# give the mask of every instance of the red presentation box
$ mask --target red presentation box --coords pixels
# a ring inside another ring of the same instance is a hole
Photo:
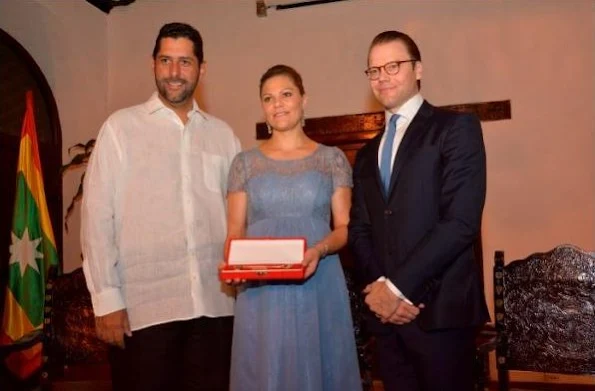
[[[275,280],[279,279],[290,280],[299,280],[304,279],[305,270],[302,264],[306,247],[306,240],[302,238],[245,238],[241,239],[233,239],[229,242],[225,267],[219,272],[222,280],[234,279],[257,280]]]

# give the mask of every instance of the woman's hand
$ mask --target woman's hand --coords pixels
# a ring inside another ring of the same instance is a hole
[[[227,279],[223,281],[225,284],[236,287],[246,282],[246,279]],[[218,270],[221,271],[225,268],[226,264],[223,260],[218,266]]]
[[[305,268],[305,279],[307,279],[316,271],[318,263],[320,259],[321,254],[318,249],[312,247],[307,249],[304,255],[304,259],[302,263]]]

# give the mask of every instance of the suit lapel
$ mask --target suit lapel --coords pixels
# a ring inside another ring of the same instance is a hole
[[[389,199],[397,183],[399,174],[407,159],[412,147],[417,139],[422,136],[428,128],[426,123],[433,113],[433,107],[425,100],[408,127],[404,136],[399,146],[393,165],[388,195]]]
[[[380,173],[378,157],[378,153],[380,145],[381,138],[384,132],[378,135],[371,141],[372,145],[371,151],[374,153],[374,157],[370,160],[374,163],[374,168],[376,183],[378,190],[382,195],[382,196],[386,201],[386,195],[384,194],[381,176]]]

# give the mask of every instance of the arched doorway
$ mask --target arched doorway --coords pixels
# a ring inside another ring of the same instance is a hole
[[[54,97],[45,77],[31,55],[12,37],[0,28],[0,184],[0,255],[0,303],[4,303],[4,299],[8,266],[10,255],[9,250],[14,203],[16,170],[20,143],[20,135],[25,109],[25,94],[27,90],[33,90],[36,123],[41,163],[43,172],[46,197],[60,259],[62,258],[62,181],[60,173],[62,147],[60,122]],[[2,316],[2,308],[0,308],[0,320]]]

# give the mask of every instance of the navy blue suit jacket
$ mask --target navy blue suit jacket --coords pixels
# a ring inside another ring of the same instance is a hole
[[[422,310],[416,321],[426,330],[467,327],[483,324],[489,318],[478,267],[474,259],[473,243],[479,236],[486,189],[486,171],[485,152],[480,123],[475,115],[452,112],[437,108],[425,101],[411,122],[399,147],[394,163],[388,196],[382,191],[378,163],[378,150],[382,133],[375,137],[358,152],[354,167],[353,202],[349,227],[349,243],[355,259],[357,277],[362,284],[367,284],[385,275],[415,304],[424,303],[427,307]],[[373,331],[381,332],[393,325],[383,325],[373,317],[369,317]]]

